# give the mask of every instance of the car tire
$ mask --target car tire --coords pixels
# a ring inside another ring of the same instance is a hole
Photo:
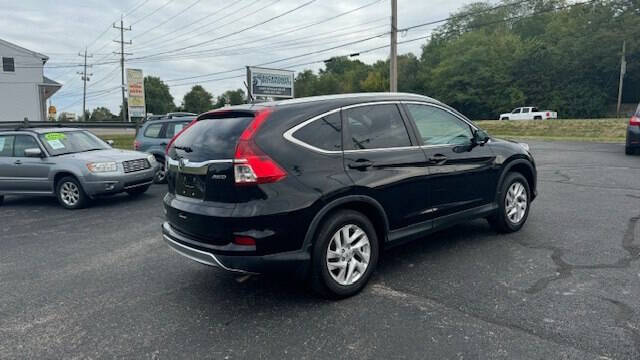
[[[504,117],[500,119],[503,120],[507,121],[510,119],[508,117]]]
[[[635,149],[627,146],[626,148],[625,146],[625,154],[628,155],[634,155],[638,153],[638,150]]]
[[[127,194],[132,197],[137,197],[145,193],[150,187],[150,185],[144,185],[146,186],[142,186],[130,189],[131,190],[126,190]]]
[[[498,211],[487,219],[491,226],[499,233],[510,233],[518,231],[523,227],[528,217],[531,201],[531,194],[529,185],[526,179],[522,174],[515,172],[510,172],[505,177],[498,202]]]
[[[166,164],[165,159],[159,156],[156,156],[156,160],[160,165],[160,169],[156,174],[154,178],[154,183],[157,184],[164,184],[167,182],[166,175]]]
[[[361,213],[351,210],[340,210],[332,215],[323,222],[316,235],[312,255],[311,284],[314,291],[323,296],[333,299],[346,298],[354,295],[361,291],[368,281],[377,264],[379,251],[378,238],[374,227],[369,219]],[[345,236],[349,239],[345,245]]]
[[[4,201],[4,196],[0,196],[0,205],[2,205]]]
[[[67,176],[59,180],[56,184],[56,194],[58,201],[64,208],[73,210],[82,208],[86,206],[89,200],[80,183],[75,177]]]
[[[542,117],[540,116],[536,116],[535,115],[534,120],[542,120]]]

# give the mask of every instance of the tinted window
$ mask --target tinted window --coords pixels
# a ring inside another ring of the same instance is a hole
[[[308,124],[295,132],[293,136],[297,139],[317,148],[332,151],[338,151],[342,150],[341,120],[339,111],[337,112],[316,120]]]
[[[531,109],[531,112],[539,112],[538,108],[534,107]]]
[[[144,133],[145,138],[146,137],[153,138],[159,138],[162,129],[163,123],[158,123],[160,124],[153,124],[148,126]]]
[[[386,104],[384,105],[375,105],[358,107],[346,110],[346,115],[347,123],[349,128],[350,138],[347,143],[350,149],[364,149],[387,148],[411,146],[409,136],[397,106],[392,104]]]
[[[0,157],[11,157],[13,154],[13,149],[14,137],[12,136],[0,135]]]
[[[513,113],[516,114],[517,114],[521,112],[521,109],[519,108],[515,109],[514,109]]]
[[[522,113],[529,113],[530,108],[529,110],[529,108],[524,108],[522,111]]]
[[[166,129],[165,132],[165,138],[173,138],[173,136],[181,131],[189,122],[179,122],[177,123],[167,123]]]
[[[14,58],[10,57],[3,57],[2,60],[3,71],[6,72],[15,72],[15,69]]]
[[[169,154],[171,158],[176,159],[178,156],[195,162],[211,160],[232,159],[234,155],[238,139],[242,133],[253,119],[253,117],[234,117],[232,118],[225,118],[201,120],[195,123],[186,130],[175,140],[170,149]]]
[[[462,144],[469,142],[472,136],[471,129],[467,124],[443,109],[431,106],[424,105],[408,104],[407,106],[408,110],[415,122],[419,133],[425,145]]]
[[[18,135],[15,137],[14,148],[14,157],[25,157],[24,150],[32,148],[40,148],[37,142],[32,136],[26,135]]]

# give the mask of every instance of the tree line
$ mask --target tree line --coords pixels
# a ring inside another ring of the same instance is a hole
[[[622,43],[626,41],[626,73],[622,99],[624,103],[637,103],[640,99],[640,0],[584,0],[577,4],[563,0],[536,0],[526,1],[502,0],[501,6],[487,2],[476,2],[464,7],[436,29],[422,47],[420,57],[408,52],[398,57],[398,91],[428,95],[449,104],[473,119],[491,119],[516,107],[529,106],[558,111],[560,117],[601,117],[614,113],[617,99]],[[295,80],[295,95],[299,97],[340,93],[385,91],[389,90],[389,60],[381,60],[371,64],[346,57],[336,57],[325,62],[325,68],[318,71],[306,70],[297,73]],[[175,105],[168,86],[158,77],[146,77],[144,81],[148,113],[160,114],[175,111],[202,112],[229,104],[234,105],[246,102],[243,89],[227,91],[215,98],[200,85],[194,86],[184,97],[180,106]],[[98,118],[105,109],[97,108],[91,115],[91,119]]]

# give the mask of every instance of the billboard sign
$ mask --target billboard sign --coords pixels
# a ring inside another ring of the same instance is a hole
[[[281,98],[294,98],[294,72],[292,71],[254,67],[247,67],[247,76],[248,84],[250,84],[250,92],[253,97],[259,96]]]
[[[129,120],[130,122],[132,117],[144,117],[146,112],[144,90],[144,78],[142,70],[138,69],[126,69],[127,78],[128,100],[128,108]]]

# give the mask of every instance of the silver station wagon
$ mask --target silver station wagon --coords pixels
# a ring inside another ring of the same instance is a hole
[[[13,130],[0,130],[0,204],[4,199],[4,195],[55,195],[62,206],[69,209],[83,208],[90,200],[100,196],[125,192],[133,196],[142,194],[150,187],[159,168],[154,156],[140,152],[114,149],[109,144],[88,131],[74,128],[21,128]]]

